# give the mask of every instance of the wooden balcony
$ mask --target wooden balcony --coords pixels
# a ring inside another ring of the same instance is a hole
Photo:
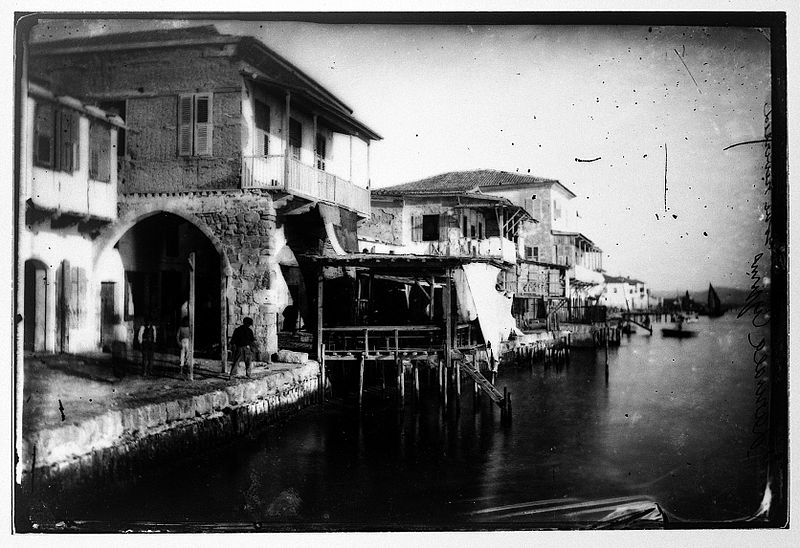
[[[32,167],[32,174],[29,184],[29,197],[31,201],[38,209],[56,211],[60,214],[66,214],[78,217],[112,220],[116,218],[117,212],[117,205],[116,184],[109,182],[96,181],[87,177],[86,170],[71,173],[61,172],[39,167]]]
[[[287,170],[286,156],[281,155],[272,155],[268,156],[244,156],[242,163],[242,188],[278,189],[314,201],[320,201],[349,209],[361,215],[368,216],[370,212],[370,194],[368,190],[330,173],[302,163],[294,158],[288,158],[288,179],[286,178]]]

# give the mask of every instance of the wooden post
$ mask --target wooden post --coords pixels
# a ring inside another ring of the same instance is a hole
[[[404,404],[405,398],[404,366],[403,366],[402,359],[398,357],[396,361],[397,365],[397,370],[398,384],[401,402],[401,404]]]
[[[451,365],[452,355],[452,301],[451,292],[452,268],[447,268],[444,287],[443,288],[443,303],[445,323],[444,327],[445,341],[445,367],[449,370]]]
[[[324,292],[323,281],[324,281],[322,269],[319,269],[317,281],[317,314],[316,337],[316,343],[317,355],[318,359],[322,355],[323,349],[323,314]]]
[[[420,393],[419,374],[419,369],[417,365],[415,365],[414,367],[413,365],[414,371],[414,381],[415,397],[418,401]]]
[[[359,358],[359,384],[358,403],[360,409],[362,405],[364,377],[365,359],[365,355],[361,354]]]
[[[461,387],[460,364],[460,360],[456,360],[455,364],[456,386],[456,392],[459,399],[461,395]]]
[[[188,355],[188,362],[189,380],[193,381],[194,360],[195,334],[196,281],[195,277],[196,263],[196,253],[193,251],[188,254],[189,272],[189,299],[188,308],[190,336],[190,343]]]
[[[285,100],[285,115],[284,138],[284,152],[285,156],[284,161],[284,180],[283,185],[285,190],[289,188],[290,158],[290,143],[291,95],[290,91],[286,91]]]
[[[325,351],[325,346],[324,342],[321,346],[321,351],[319,357],[319,361],[321,373],[321,400],[324,405],[325,400],[326,382],[326,374]]]

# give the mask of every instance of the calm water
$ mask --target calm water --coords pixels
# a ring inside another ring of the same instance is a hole
[[[603,351],[574,350],[568,366],[504,368],[497,384],[513,393],[513,424],[501,425],[499,412],[483,397],[476,411],[470,385],[465,384],[459,413],[454,406],[443,412],[435,388],[424,391],[418,405],[410,398],[400,411],[391,392],[368,392],[361,415],[351,395],[306,411],[267,432],[263,438],[190,460],[167,472],[153,472],[132,486],[98,491],[57,507],[56,517],[103,520],[300,523],[299,527],[386,528],[526,526],[537,527],[537,512],[516,512],[514,508],[536,508],[536,501],[591,500],[641,495],[657,502],[670,514],[683,519],[720,521],[745,517],[755,512],[762,498],[765,474],[763,456],[748,457],[755,406],[752,352],[747,340],[750,323],[730,316],[716,319],[701,318],[696,339],[662,339],[658,323],[652,337],[640,331],[610,350],[607,380]]]

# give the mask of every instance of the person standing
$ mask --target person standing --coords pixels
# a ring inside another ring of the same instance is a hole
[[[183,376],[184,366],[188,361],[189,370],[193,370],[193,356],[191,340],[191,332],[188,317],[184,317],[178,330],[176,335],[176,339],[180,348],[180,372]]]
[[[152,369],[154,354],[154,349],[156,337],[156,328],[150,316],[148,316],[142,326],[140,326],[137,336],[137,340],[140,346],[142,354],[142,372],[145,377],[152,373]]]
[[[249,379],[251,376],[252,347],[255,342],[255,337],[251,328],[253,321],[250,317],[245,317],[242,324],[234,330],[231,340],[233,362],[228,377],[229,380],[235,373],[239,362],[244,360],[246,369],[246,375]]]

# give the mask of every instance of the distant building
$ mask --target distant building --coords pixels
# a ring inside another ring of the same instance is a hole
[[[121,314],[122,290],[123,269],[117,251],[112,249],[105,261],[96,261],[97,235],[117,220],[117,168],[116,153],[117,133],[125,130],[121,118],[69,96],[57,95],[37,82],[24,82],[27,93],[21,112],[22,141],[20,145],[20,219],[18,267],[22,284],[17,294],[17,305],[24,324],[23,347],[25,351],[78,352],[93,350],[111,341],[116,315]]]
[[[365,252],[459,256],[490,257],[502,260],[505,265],[497,281],[497,287],[513,297],[512,312],[519,328],[543,327],[547,324],[548,312],[565,300],[569,286],[566,266],[547,262],[539,253],[538,234],[541,230],[529,209],[505,197],[483,192],[479,189],[480,178],[473,177],[476,172],[456,172],[372,191],[372,218],[359,226],[359,247]]]
[[[161,326],[158,345],[170,345],[182,316],[187,314],[190,280],[194,281],[197,298],[193,312],[198,348],[217,356],[225,353],[226,342],[243,317],[251,317],[262,351],[275,351],[281,313],[290,303],[298,308],[301,323],[313,323],[317,312],[310,310],[317,279],[308,280],[303,256],[357,251],[356,220],[369,215],[369,143],[381,137],[354,117],[350,107],[292,64],[252,37],[221,34],[211,26],[97,36],[31,44],[29,72],[60,94],[72,94],[119,116],[126,124],[112,140],[113,167],[119,164],[119,183],[109,197],[114,222],[101,227],[95,241],[95,262],[120,254],[124,276],[114,293],[114,310],[119,310],[130,333],[149,315]],[[85,170],[90,159],[86,156],[79,165]]]
[[[650,291],[645,282],[636,279],[625,277],[604,275],[605,281],[605,287],[600,299],[600,303],[610,308],[614,308],[624,310],[640,310],[649,308],[652,303],[650,295]]]

